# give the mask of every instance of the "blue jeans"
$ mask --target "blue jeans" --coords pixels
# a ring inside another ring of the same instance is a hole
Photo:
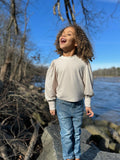
[[[61,140],[62,146],[63,156],[64,160],[69,159],[80,158],[81,153],[80,144],[81,127],[83,114],[84,109],[84,105],[83,100],[76,102],[70,102],[58,99],[56,101],[56,108],[58,117],[61,130],[60,132],[61,136]]]

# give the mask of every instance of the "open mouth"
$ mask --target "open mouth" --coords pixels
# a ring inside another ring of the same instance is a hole
[[[66,39],[65,38],[61,38],[61,43],[65,43],[66,41]]]

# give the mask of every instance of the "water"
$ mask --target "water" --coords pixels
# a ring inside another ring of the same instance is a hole
[[[110,121],[115,123],[119,125],[120,125],[120,77],[109,77],[105,78],[96,78],[94,81],[94,97],[92,97],[92,107],[95,114],[99,115],[98,118],[98,119],[102,119]]]
[[[94,96],[92,98],[92,108],[94,112],[94,113],[98,115],[97,119],[103,120],[107,120],[115,123],[119,125],[120,125],[120,77],[105,77],[101,78],[98,78],[94,79]],[[36,83],[34,84],[38,87],[44,87],[44,81],[41,83]]]

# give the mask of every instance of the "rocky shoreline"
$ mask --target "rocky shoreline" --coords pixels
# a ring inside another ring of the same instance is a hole
[[[60,135],[59,133],[60,129],[58,124],[53,124],[51,123],[47,126],[49,127],[46,127],[42,136],[42,140],[43,148],[41,153],[37,160],[63,160],[62,156],[62,152],[60,139]],[[87,144],[87,140],[90,139],[91,135],[85,128],[82,128],[81,139],[81,160],[120,160],[120,154],[116,153],[112,153],[104,151],[102,151],[93,143]]]
[[[113,123],[109,122],[105,120],[97,120],[89,118],[86,114],[84,114],[83,119],[82,131],[81,138],[81,151],[82,155],[81,156],[81,160],[120,160],[120,126],[117,125]],[[55,121],[55,123],[50,122],[48,125],[48,127],[46,127],[42,136],[42,142],[43,148],[41,153],[38,159],[36,160],[50,160],[50,156],[52,160],[63,160],[62,155],[61,143],[60,138],[60,130],[58,121]]]
[[[4,87],[0,96],[0,154],[0,158],[4,159],[6,158],[9,160],[15,159],[16,160],[23,160],[29,159],[34,160],[38,159],[39,160],[47,160],[47,156],[51,160],[55,160],[48,156],[54,152],[54,157],[57,153],[59,157],[57,160],[63,160],[59,156],[62,156],[59,131],[59,126],[57,116],[53,117],[50,115],[47,102],[45,101],[44,94],[42,91],[42,88],[38,88],[32,85],[27,85],[16,83],[11,82]],[[120,152],[120,126],[113,123],[107,121],[95,120],[88,117],[84,114],[83,118],[82,133],[82,156],[84,160],[89,152],[89,159],[90,160],[101,160],[97,157],[101,157],[105,154],[108,157],[117,157],[110,160],[119,160],[118,156]],[[55,142],[59,151],[52,151],[56,147],[52,147]],[[48,148],[48,152],[44,151],[47,147],[45,147],[46,143],[48,147],[50,145],[50,148]],[[94,157],[92,159],[90,157]]]
[[[88,117],[84,114],[83,119],[83,123],[82,127],[86,129],[91,135],[90,139],[89,140],[88,139],[89,143],[94,143],[100,150],[109,152],[120,153],[120,126],[117,125],[111,122],[109,122],[105,120],[94,120]]]

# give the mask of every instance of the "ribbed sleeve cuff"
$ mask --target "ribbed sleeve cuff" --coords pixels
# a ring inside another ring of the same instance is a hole
[[[85,96],[85,107],[91,107],[91,97],[89,96]]]
[[[55,110],[55,100],[51,101],[48,101],[49,106],[49,110]]]

